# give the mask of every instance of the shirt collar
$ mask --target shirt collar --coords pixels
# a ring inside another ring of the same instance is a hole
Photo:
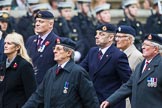
[[[106,51],[107,51],[110,46],[104,48],[103,49],[99,48],[99,52],[101,49],[102,54],[104,55]]]

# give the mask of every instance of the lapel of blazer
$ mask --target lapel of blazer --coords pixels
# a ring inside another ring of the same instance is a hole
[[[115,46],[111,45],[110,48],[107,49],[107,50],[100,61],[99,62],[97,68],[95,72],[96,73],[100,71],[101,68],[102,70],[102,68],[110,59],[112,55],[111,53],[113,53],[113,47]]]
[[[158,54],[157,56],[153,58],[153,60],[149,63],[147,67],[148,67],[146,71],[144,71],[144,74],[143,72],[138,82],[138,84],[142,81],[153,72],[155,71],[155,67],[159,64],[160,59],[160,55]],[[142,72],[142,71],[141,70],[141,72]]]

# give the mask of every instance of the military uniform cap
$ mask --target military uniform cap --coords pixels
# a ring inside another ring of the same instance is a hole
[[[135,36],[136,36],[136,32],[135,29],[134,29],[130,26],[122,25],[118,27],[116,33],[120,33],[129,34]]]
[[[115,33],[116,31],[116,27],[113,25],[108,23],[106,24],[102,24],[97,26],[96,30],[97,30],[110,33]]]
[[[65,46],[67,47],[75,50],[76,43],[69,38],[57,38],[55,42],[56,45],[60,45]]]
[[[95,7],[95,12],[96,14],[102,12],[100,11],[109,10],[111,5],[108,3],[104,3],[106,4],[100,5]]]
[[[92,1],[90,0],[77,0],[78,3],[90,3]]]
[[[58,5],[58,9],[71,8],[72,8],[72,3],[70,2],[59,2]]]
[[[36,13],[35,20],[36,18],[49,19],[54,19],[54,15],[52,13],[48,11],[39,11]]]
[[[137,4],[138,2],[138,0],[122,0],[122,8],[126,8],[128,6],[133,4]]]
[[[145,36],[144,40],[148,40],[159,44],[162,45],[162,37],[161,37],[156,34],[149,34]]]
[[[46,10],[51,10],[52,9],[50,5],[47,3],[43,3],[41,4],[32,5],[31,7],[31,10],[35,13],[39,11]]]
[[[12,1],[13,0],[0,0],[0,6],[10,6]]]
[[[6,11],[0,11],[0,21],[4,21],[7,22],[9,21],[9,17],[10,17],[8,12]]]

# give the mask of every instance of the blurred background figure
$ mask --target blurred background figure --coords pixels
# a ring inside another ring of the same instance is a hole
[[[10,26],[9,23],[9,17],[10,17],[8,12],[6,11],[0,11],[0,25],[2,34],[2,38],[5,38],[8,33],[12,32],[12,31],[9,26]]]
[[[130,26],[135,29],[136,33],[135,41],[135,45],[137,48],[138,49],[141,51],[141,46],[142,40],[144,37],[144,30],[143,26],[141,22],[136,20],[138,9],[138,0],[123,0],[122,2],[122,6],[124,13],[124,19],[118,22],[120,23],[116,24],[119,26],[122,25],[126,25]]]
[[[31,11],[27,11],[26,16],[22,16],[19,20],[17,24],[17,32],[23,35],[24,40],[26,43],[26,41],[29,37],[30,36],[35,34],[34,28],[35,26],[35,20],[34,18],[37,12],[43,10],[51,10],[51,8],[49,4],[48,3],[44,3],[38,4],[38,3],[36,4],[35,2],[31,2],[28,4],[33,4],[29,6],[30,10]]]
[[[78,62],[83,58],[86,56],[87,51],[88,47],[88,43],[85,43],[88,41],[82,36],[84,36],[81,32],[81,31],[78,25],[74,22],[72,18],[73,16],[73,10],[71,2],[59,2],[58,7],[58,9],[60,13],[60,17],[59,17],[56,19],[55,20],[54,29],[53,29],[56,34],[62,37],[66,37],[71,39],[76,42],[77,45],[76,46],[75,56],[74,60],[77,62]]]
[[[145,29],[146,33],[149,33],[147,34],[151,33],[160,34],[161,36],[162,32],[162,13],[159,12],[159,8],[160,8],[158,5],[158,0],[153,0],[153,8],[155,11],[155,15],[152,11],[152,15],[148,17],[146,22]]]
[[[151,10],[152,8],[152,3],[153,5],[152,0],[144,0],[142,6],[143,9]]]
[[[36,88],[36,83],[35,79],[34,72],[31,60],[28,55],[26,49],[24,45],[23,38],[21,35],[14,32],[15,33],[8,34],[5,39],[4,42],[4,52],[7,57],[7,58],[0,66],[1,67],[0,72],[0,87],[1,85],[0,92],[0,106],[3,108],[21,108],[35,90]]]
[[[3,33],[1,29],[1,25],[0,27],[0,65],[3,61],[5,56],[4,53],[4,38],[2,36]]]
[[[8,13],[9,15],[8,19],[7,23],[8,21],[8,26],[6,32],[9,33],[10,33],[16,30],[17,28],[16,23],[16,19],[12,16],[10,15],[11,9],[11,0],[1,0],[0,3],[0,11],[4,11]]]
[[[77,6],[78,12],[73,18],[74,24],[75,22],[80,29],[85,40],[84,43],[85,41],[87,45],[88,42],[89,47],[88,45],[87,50],[88,52],[89,48],[95,46],[95,37],[94,39],[95,33],[95,24],[94,24],[96,19],[94,17],[91,10],[90,6],[91,0],[77,0]]]
[[[105,4],[103,4],[96,7],[95,8],[96,17],[98,22],[97,25],[109,23],[111,22],[110,5],[111,7],[111,5],[107,3]]]

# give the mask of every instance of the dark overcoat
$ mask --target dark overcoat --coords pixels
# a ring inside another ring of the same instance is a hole
[[[98,99],[96,95],[96,93],[93,87],[93,84],[89,77],[88,73],[81,67],[73,62],[73,60],[70,60],[65,66],[65,67],[61,69],[59,74],[57,76],[55,73],[57,65],[56,67],[56,65],[50,69],[48,71],[42,82],[39,86],[35,93],[33,93],[33,94],[22,108],[37,108],[38,104],[44,102],[45,105],[44,108],[99,108],[99,104]]]
[[[132,108],[161,108],[162,106],[162,101],[161,103],[162,97],[162,72],[161,74],[162,68],[162,58],[159,53],[155,58],[153,58],[151,62],[148,65],[147,70],[142,73],[143,68],[145,61],[145,60],[136,67],[135,71],[132,75],[128,81],[128,82],[123,85],[122,85],[120,89],[116,91],[116,93],[111,96],[107,99],[110,103],[110,105],[112,105],[131,94],[132,94],[131,105]]]
[[[0,81],[0,108],[21,108],[35,90],[36,88],[36,82],[34,74],[34,72],[33,68],[31,64],[21,57],[20,56],[16,56],[16,57],[9,67],[7,68],[5,68],[5,64],[1,64],[0,71],[1,76],[4,76],[4,79]]]

